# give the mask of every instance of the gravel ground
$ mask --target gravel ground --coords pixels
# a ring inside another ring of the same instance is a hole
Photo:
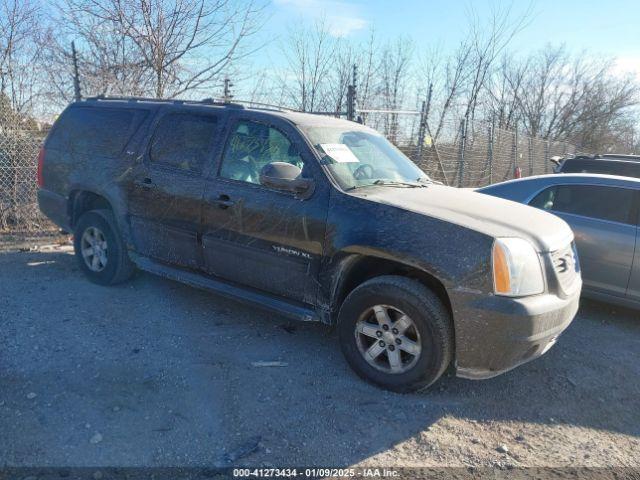
[[[353,374],[341,356],[334,333],[323,325],[295,323],[181,284],[142,273],[125,285],[108,288],[93,285],[83,278],[70,251],[66,247],[32,252],[2,251],[0,259],[0,466],[225,466],[233,463],[250,466],[345,466],[356,465],[401,466],[543,466],[640,466],[640,314],[585,301],[575,322],[544,357],[494,379],[477,382],[446,376],[427,393],[404,395],[388,393],[364,383]],[[283,362],[283,366],[255,366],[252,362]]]

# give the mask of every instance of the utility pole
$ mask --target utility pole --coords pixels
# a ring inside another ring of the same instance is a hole
[[[356,117],[356,101],[357,69],[357,65],[353,64],[352,79],[351,85],[348,85],[347,90],[347,120],[354,121]]]
[[[489,172],[489,183],[492,184],[493,182],[493,174],[494,152],[494,146],[495,124],[495,116],[492,116],[491,121],[488,126],[488,150]]]
[[[460,121],[460,148],[459,157],[460,163],[459,170],[458,187],[462,187],[464,181],[465,159],[466,142],[467,138],[468,121],[468,117],[466,116]]]
[[[516,120],[513,141],[513,150],[514,178],[521,178],[521,171],[518,160],[519,154],[519,147],[518,149],[519,142],[519,138],[518,123]]]
[[[544,172],[545,174],[549,173],[550,153],[550,143],[549,139],[546,139],[544,145]]]
[[[528,146],[529,166],[529,174],[530,176],[534,174],[534,166],[533,155],[534,151],[533,144],[533,139],[532,137],[528,137]]]
[[[224,81],[223,99],[223,103],[230,103],[233,96],[231,93],[231,88],[233,85],[230,80],[229,78],[225,78]]]
[[[430,84],[428,91],[427,100],[422,102],[422,106],[420,116],[420,121],[418,133],[417,156],[418,163],[422,160],[424,145],[427,129],[427,125],[432,95],[432,84]]]
[[[74,77],[73,81],[74,87],[74,95],[75,101],[81,101],[81,91],[80,84],[78,67],[77,54],[74,41],[71,42],[72,52],[72,57],[74,72]]]

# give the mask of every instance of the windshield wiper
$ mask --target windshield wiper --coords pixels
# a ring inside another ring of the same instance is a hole
[[[384,186],[396,186],[411,187],[416,188],[427,187],[427,184],[410,182],[380,180],[373,181],[373,185]]]
[[[406,182],[398,181],[382,180],[380,179],[368,184],[356,185],[346,188],[345,191],[351,191],[357,189],[374,186],[381,186],[402,187],[417,188],[428,187],[428,183],[422,183]]]

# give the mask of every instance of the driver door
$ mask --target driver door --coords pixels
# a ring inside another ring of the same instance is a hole
[[[205,268],[208,273],[232,282],[297,301],[311,304],[315,303],[317,291],[317,279],[322,256],[329,196],[329,186],[315,159],[304,143],[299,133],[288,123],[275,117],[239,117],[230,124],[225,147],[218,165],[206,181],[203,208],[203,247]],[[259,183],[259,174],[262,166],[275,161],[292,163],[300,167],[304,177],[313,179],[315,183],[313,194],[303,200],[292,193],[267,188]]]

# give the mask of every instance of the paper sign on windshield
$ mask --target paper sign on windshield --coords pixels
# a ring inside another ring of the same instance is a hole
[[[346,144],[320,144],[320,146],[328,156],[338,163],[357,163],[360,161],[358,159]]]

